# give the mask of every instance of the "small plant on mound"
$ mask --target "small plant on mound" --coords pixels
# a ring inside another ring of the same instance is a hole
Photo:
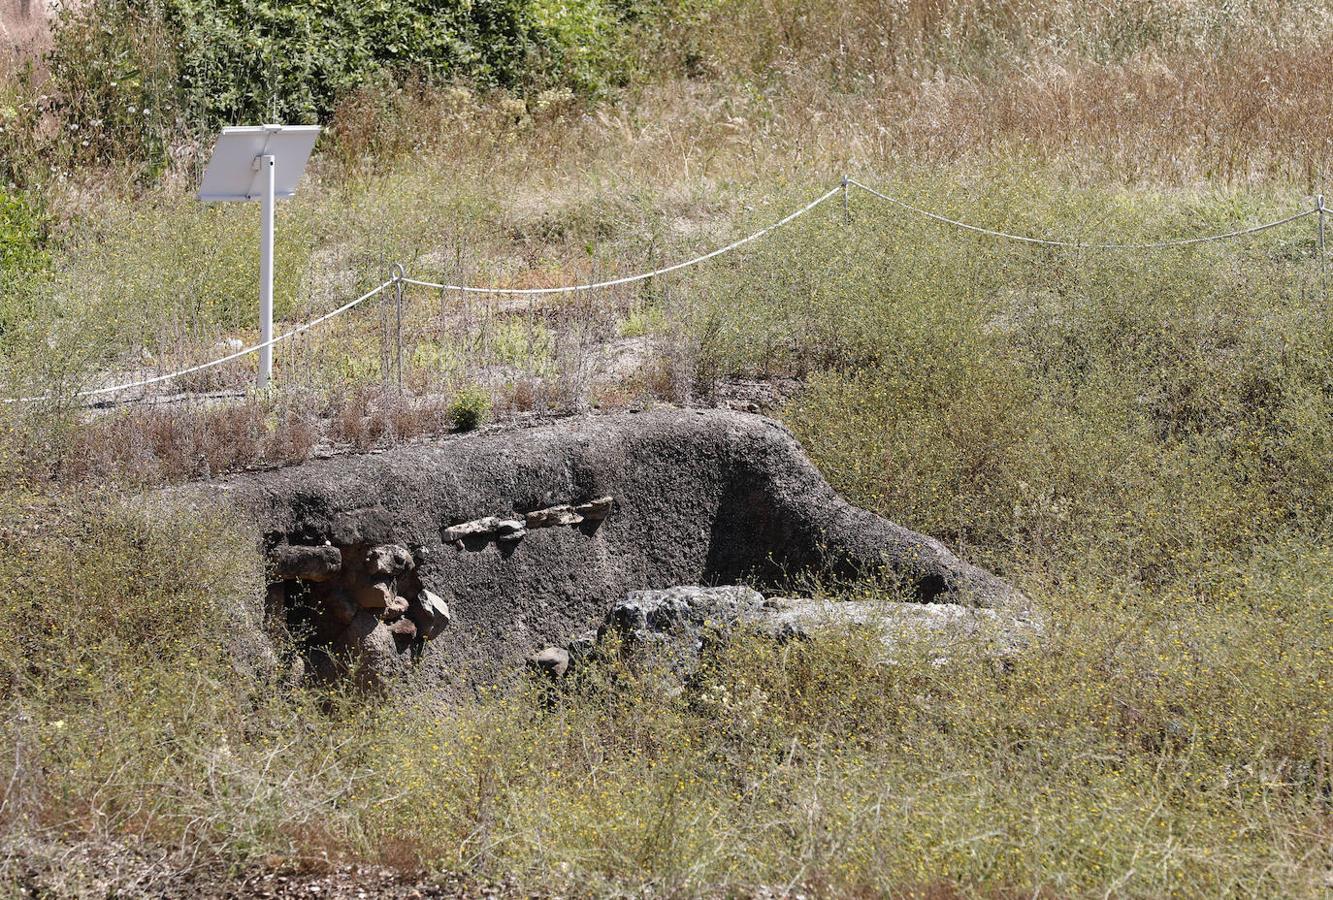
[[[475,386],[469,386],[457,391],[448,408],[447,419],[452,427],[463,432],[474,430],[490,418],[492,410],[492,402],[488,393]]]

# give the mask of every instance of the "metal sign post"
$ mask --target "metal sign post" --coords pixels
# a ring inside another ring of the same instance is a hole
[[[293,197],[320,130],[319,126],[266,126],[224,128],[216,144],[198,195],[202,202],[260,202],[261,212],[259,286],[260,304],[260,333],[259,368],[256,384],[258,390],[267,389],[272,374],[273,306],[275,209],[277,200]]]

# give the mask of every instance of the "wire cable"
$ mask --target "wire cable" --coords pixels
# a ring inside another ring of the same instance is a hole
[[[687,268],[736,250],[788,224],[819,206],[844,189],[840,184],[786,217],[748,236],[705,254],[669,266],[638,274],[599,282],[548,288],[509,288],[442,284],[407,278],[403,279],[405,283],[422,287],[467,293],[533,296],[590,291],[634,283]]]
[[[395,282],[391,279],[363,295],[326,314],[292,329],[265,342],[251,346],[214,360],[181,370],[138,381],[78,392],[63,398],[59,398],[55,395],[46,395],[3,399],[0,403],[6,404],[48,402],[56,399],[81,399],[105,395],[166,382],[223,365],[294,337],[346,312],[380,293]]]
[[[1036,238],[978,226],[937,214],[881,192],[853,179],[849,179],[849,184],[856,186],[880,199],[932,220],[983,235],[1031,244],[1076,249],[1135,250],[1169,249],[1237,238],[1261,232],[1318,214],[1318,208],[1314,208],[1274,221],[1243,229],[1230,232],[1183,239],[1141,243],[1119,243],[1081,242]]]

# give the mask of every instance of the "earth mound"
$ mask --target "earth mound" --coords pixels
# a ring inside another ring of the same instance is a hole
[[[827,484],[786,429],[771,419],[732,411],[661,409],[648,412],[573,418],[533,427],[491,430],[365,455],[316,460],[292,468],[233,476],[197,488],[238,504],[260,523],[271,572],[270,611],[302,629],[315,673],[334,678],[356,662],[373,683],[416,658],[429,676],[460,687],[493,681],[501,672],[516,670],[535,649],[567,641],[597,625],[629,592],[685,585],[751,584],[785,591],[802,577],[841,578],[888,576],[915,602],[988,608],[1026,619],[1029,602],[1005,581],[959,559],[940,543],[849,504]]]

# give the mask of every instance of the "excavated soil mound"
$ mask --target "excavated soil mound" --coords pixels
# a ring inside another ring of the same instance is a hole
[[[973,605],[1025,615],[1027,601],[1007,583],[955,557],[942,544],[847,503],[823,479],[785,428],[770,419],[731,411],[666,410],[569,419],[541,426],[476,433],[369,455],[331,458],[271,472],[241,474],[200,487],[242,506],[261,523],[271,566],[270,608],[303,627],[317,673],[336,675],[340,659],[358,659],[376,675],[414,658],[445,683],[474,684],[515,668],[536,649],[565,641],[602,621],[612,604],[631,591],[687,584],[753,584],[784,589],[798,575],[849,576],[890,573],[920,602]]]

